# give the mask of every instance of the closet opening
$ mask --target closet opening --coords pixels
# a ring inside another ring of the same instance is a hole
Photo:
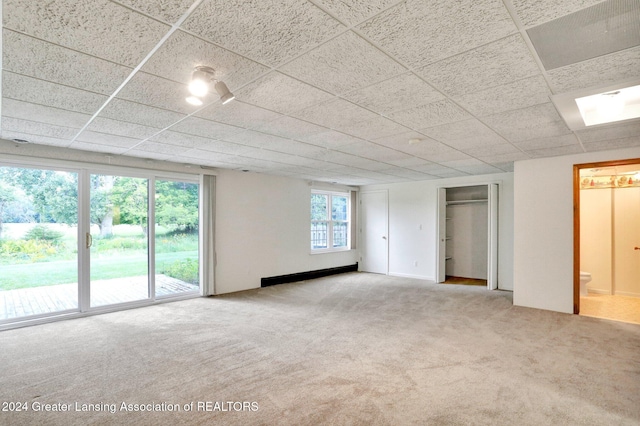
[[[498,235],[498,184],[479,185],[438,188],[438,249],[437,282],[456,284],[483,285],[490,289],[498,289],[498,257],[497,253]]]

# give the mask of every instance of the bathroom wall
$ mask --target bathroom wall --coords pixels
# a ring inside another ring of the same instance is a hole
[[[590,293],[611,294],[612,288],[612,193],[614,189],[606,188],[604,189],[584,189],[580,191],[580,270],[588,272],[592,275],[592,281],[586,285]]]

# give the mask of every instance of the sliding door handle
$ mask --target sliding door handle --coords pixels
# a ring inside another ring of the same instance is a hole
[[[89,249],[92,245],[92,238],[91,234],[87,232],[86,235],[86,248]]]

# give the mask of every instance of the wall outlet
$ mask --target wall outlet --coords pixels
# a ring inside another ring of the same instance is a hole
[[[416,261],[414,261],[414,266],[417,267],[418,266],[418,262]]]

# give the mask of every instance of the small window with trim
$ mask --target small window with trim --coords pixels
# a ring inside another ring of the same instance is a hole
[[[343,192],[336,192],[313,190],[311,194],[311,248],[312,252],[327,252],[334,251],[349,250],[351,237],[350,232],[351,228],[350,223],[351,211],[350,194]]]

